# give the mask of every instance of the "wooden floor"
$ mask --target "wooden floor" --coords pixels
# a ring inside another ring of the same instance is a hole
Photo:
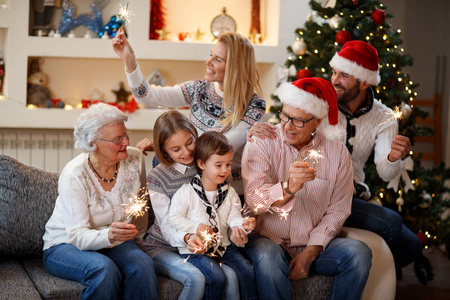
[[[418,281],[413,268],[412,264],[403,269],[403,278],[397,282],[396,300],[437,300],[450,299],[450,259],[438,249],[434,247],[424,251],[424,255],[429,258],[435,275],[434,279],[425,286]]]

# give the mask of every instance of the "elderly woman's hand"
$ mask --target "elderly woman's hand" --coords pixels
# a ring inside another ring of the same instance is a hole
[[[145,155],[147,155],[146,151],[153,151],[154,149],[154,145],[153,140],[148,138],[144,138],[143,140],[139,141],[136,145],[136,147],[140,149],[143,153]]]
[[[110,241],[111,244],[117,241],[122,242],[133,239],[138,233],[138,230],[137,230],[135,225],[121,222],[116,222],[112,223],[108,233],[108,237]]]

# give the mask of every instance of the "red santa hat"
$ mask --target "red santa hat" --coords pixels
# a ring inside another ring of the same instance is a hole
[[[380,80],[379,69],[379,60],[377,50],[371,45],[359,40],[353,40],[345,43],[339,52],[334,55],[330,62],[330,66],[340,71],[351,75],[359,80],[375,86],[379,84]]]
[[[343,140],[345,136],[345,129],[341,126],[338,125],[338,108],[335,89],[329,81],[321,78],[314,77],[298,79],[291,84],[287,83],[281,84],[277,93],[282,103],[302,110],[310,114],[319,119],[323,119],[321,126],[321,130],[328,139],[338,139]],[[324,119],[328,116],[328,120]]]

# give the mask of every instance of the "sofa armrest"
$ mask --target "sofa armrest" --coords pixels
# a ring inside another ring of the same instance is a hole
[[[378,235],[369,231],[355,228],[343,227],[339,236],[359,240],[365,243],[372,251],[372,266],[370,271],[368,280],[364,289],[361,299],[364,300],[390,300],[395,298],[396,288],[396,276],[394,260],[391,252],[385,241]]]

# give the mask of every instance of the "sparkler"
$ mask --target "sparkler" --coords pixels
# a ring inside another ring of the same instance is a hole
[[[307,155],[303,161],[305,161],[310,160],[311,162],[310,167],[311,167],[316,164],[318,164],[318,160],[321,158],[323,158],[323,156],[319,150],[310,149],[309,151],[308,149],[308,153]]]
[[[119,19],[124,20],[122,21],[127,21],[129,24],[131,21],[131,16],[133,16],[135,15],[132,11],[128,10],[128,1],[125,7],[120,4],[119,15],[118,14]]]
[[[386,113],[389,117],[386,121],[379,124],[379,126],[380,126],[391,121],[395,119],[396,120],[400,120],[403,116],[401,111],[399,107],[397,106],[393,108],[395,109],[393,110],[388,111],[390,112],[386,112]]]
[[[129,204],[128,203],[124,204],[125,208],[123,211],[128,214],[127,218],[131,218],[129,216],[140,217],[144,216],[149,207],[147,205],[149,192],[144,188],[142,188],[142,190],[141,188],[136,196],[132,192],[131,194],[132,196],[128,198]]]
[[[279,213],[281,221],[283,217],[286,221],[288,216],[289,216],[289,212],[284,210],[283,208],[282,211]]]

